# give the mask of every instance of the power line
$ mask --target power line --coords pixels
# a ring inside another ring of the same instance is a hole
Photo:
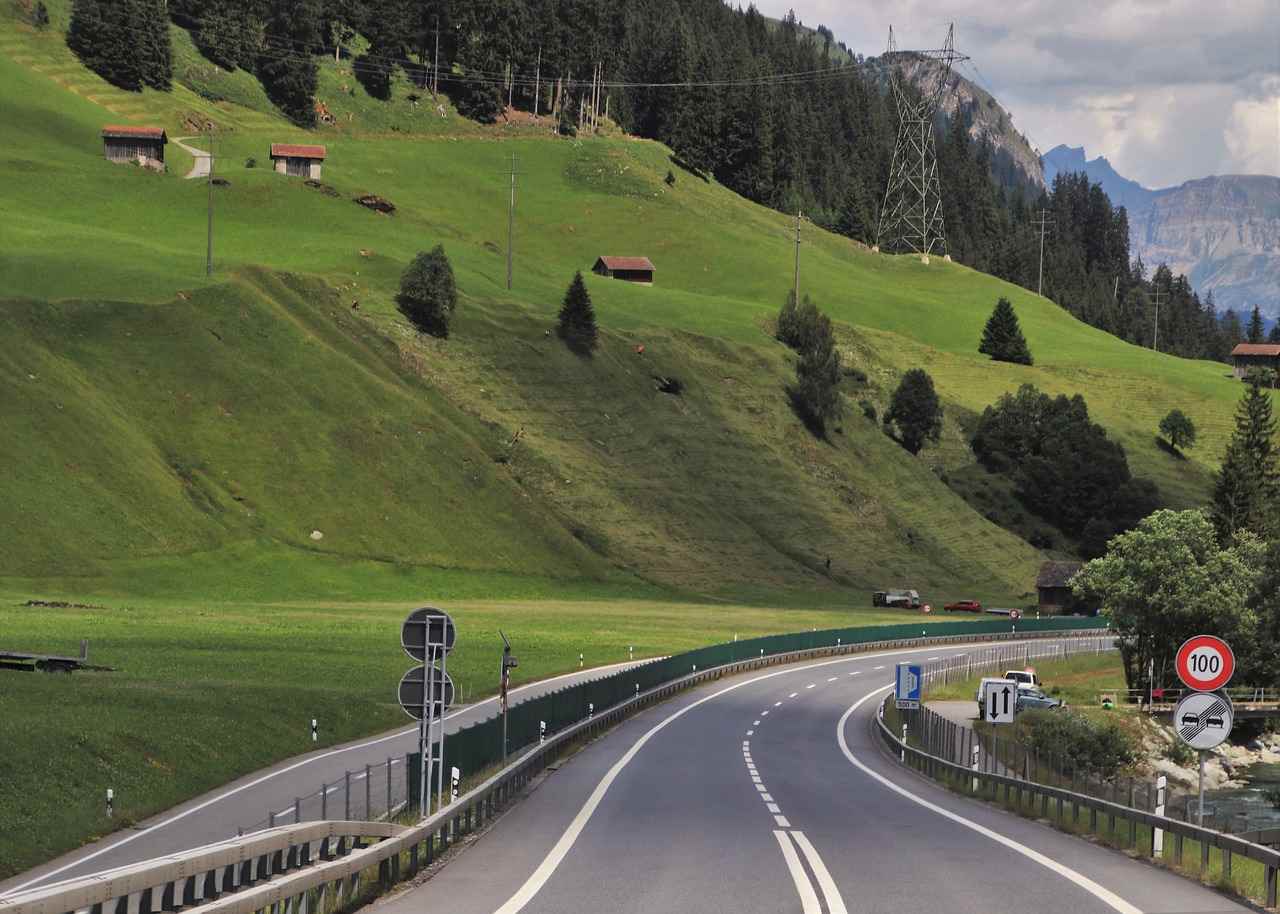
[[[514,216],[516,200],[517,179],[520,174],[517,170],[517,157],[513,152],[510,173],[510,190],[508,224],[507,265],[507,290],[511,290],[513,286],[513,250],[514,228]]]
[[[1036,219],[1032,220],[1032,224],[1038,226],[1039,230],[1039,268],[1037,294],[1043,295],[1043,267],[1044,243],[1047,230],[1052,227],[1055,221],[1053,217],[1047,215],[1047,210],[1042,207]]]
[[[1153,350],[1158,351],[1159,313],[1162,295],[1170,294],[1156,286],[1154,290],[1155,296],[1155,312],[1153,332]]]

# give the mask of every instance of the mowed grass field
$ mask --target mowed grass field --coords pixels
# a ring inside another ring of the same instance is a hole
[[[1221,365],[1187,362],[1129,346],[1075,321],[1050,302],[956,264],[874,255],[845,239],[806,227],[802,255],[803,290],[836,320],[846,360],[869,378],[848,384],[848,417],[828,442],[807,435],[786,404],[793,356],[771,339],[769,323],[791,282],[791,222],[677,168],[661,145],[622,137],[560,141],[527,128],[477,126],[411,103],[401,83],[391,107],[372,101],[342,69],[324,61],[320,86],[339,124],[311,134],[283,123],[249,76],[216,71],[174,30],[179,84],[171,94],[119,92],[81,68],[54,31],[35,34],[0,9],[0,252],[0,646],[71,653],[83,636],[112,674],[0,677],[0,821],[48,820],[47,838],[0,850],[0,873],[12,871],[107,828],[96,805],[110,778],[126,818],[140,816],[307,747],[305,722],[320,717],[325,740],[344,740],[398,723],[392,690],[405,666],[396,628],[406,609],[433,601],[457,614],[463,635],[454,670],[470,696],[490,693],[499,626],[518,644],[523,678],[624,659],[628,644],[644,656],[752,634],[897,619],[867,610],[870,589],[913,585],[935,604],[966,596],[1008,606],[1027,602],[1042,554],[968,505],[944,479],[974,472],[961,424],[1026,380],[1054,393],[1079,394],[1173,505],[1202,503],[1240,392]],[[210,117],[219,124],[214,276],[204,275],[208,187],[181,179],[192,159],[171,143],[164,177],[104,162],[98,133],[105,122],[157,123],[178,137]],[[594,360],[571,357],[550,332],[568,280],[602,254],[647,254],[659,267],[653,289],[588,277],[604,336]],[[397,278],[414,253],[443,243],[458,275],[460,309],[449,341],[418,338],[394,309]],[[913,460],[860,413],[861,398],[883,409],[902,371],[920,365],[932,373],[949,414],[943,442]],[[1035,368],[990,364],[974,350],[997,296],[1013,300],[1036,358]],[[327,193],[268,171],[270,142],[325,142]],[[1185,461],[1155,446],[1157,420],[1176,405],[1197,421],[1202,443]],[[514,155],[519,174],[514,289],[505,289],[508,176]],[[351,202],[365,192],[392,199],[397,213],[381,217]],[[84,603],[92,609],[28,607],[29,600]],[[680,378],[680,396],[658,392],[658,378]]]

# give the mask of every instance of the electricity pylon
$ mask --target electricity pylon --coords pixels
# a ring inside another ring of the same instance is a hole
[[[899,126],[889,181],[879,218],[876,243],[879,247],[904,253],[947,254],[933,120],[955,62],[970,59],[954,50],[954,25],[949,28],[943,49],[899,52],[891,26],[885,60],[899,117]],[[934,66],[914,89],[897,70],[900,64],[919,58],[934,62]]]

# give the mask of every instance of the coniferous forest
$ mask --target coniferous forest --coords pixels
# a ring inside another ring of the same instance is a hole
[[[167,16],[190,32],[200,51],[219,66],[254,72],[280,110],[300,125],[313,126],[318,59],[361,49],[350,65],[371,96],[388,99],[400,73],[421,88],[430,87],[438,37],[440,87],[464,116],[489,123],[502,117],[509,99],[516,109],[560,110],[559,128],[571,134],[595,73],[602,75],[601,108],[625,131],[670,145],[678,164],[769,207],[805,216],[823,227],[871,245],[889,171],[897,126],[880,62],[851,55],[824,26],[811,32],[790,16],[781,22],[712,0],[168,0]],[[957,261],[1029,288],[1038,287],[1040,235],[1036,219],[1043,209],[1053,223],[1044,246],[1044,293],[1080,319],[1142,346],[1155,343],[1155,290],[1161,290],[1159,349],[1183,356],[1222,360],[1244,335],[1237,315],[1217,315],[1211,301],[1200,302],[1186,279],[1130,261],[1127,216],[1082,175],[1060,175],[1048,192],[995,162],[991,147],[970,140],[970,112],[961,107],[949,122],[938,121],[938,148],[949,251]],[[68,42],[88,65],[123,88],[167,87],[170,75],[163,5],[149,0],[75,0]],[[127,38],[130,34],[144,37],[145,55]]]

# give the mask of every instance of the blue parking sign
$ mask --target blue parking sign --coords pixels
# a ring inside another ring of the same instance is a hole
[[[920,708],[923,677],[922,664],[900,663],[896,666],[895,697],[896,707],[900,709],[916,709]]]

